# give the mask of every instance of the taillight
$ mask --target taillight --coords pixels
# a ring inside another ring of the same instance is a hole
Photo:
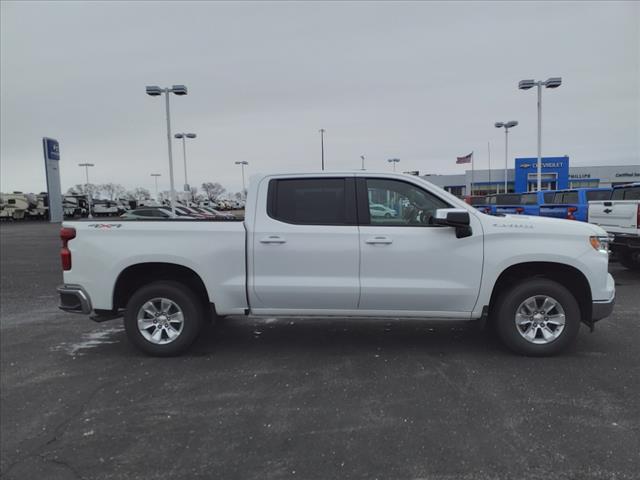
[[[63,271],[71,270],[71,253],[68,247],[68,242],[76,237],[76,232],[75,228],[62,227],[60,233],[60,237],[62,241],[62,247],[60,253]]]
[[[566,218],[570,220],[574,220],[576,219],[574,215],[574,213],[579,209],[576,207],[568,207],[567,213],[567,217]]]
[[[524,212],[524,208],[520,207],[517,207],[516,209],[516,213],[518,214],[522,214]]]
[[[637,207],[637,211],[636,228],[639,229],[640,229],[640,203]]]

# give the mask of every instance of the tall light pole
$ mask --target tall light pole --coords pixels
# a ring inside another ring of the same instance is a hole
[[[88,204],[88,218],[91,219],[93,218],[92,213],[92,208],[91,195],[89,189],[89,179],[88,168],[92,167],[96,166],[92,163],[79,163],[81,164],[77,164],[81,167],[85,167],[86,179],[86,187],[85,187]]]
[[[544,81],[536,81],[531,79],[525,80],[521,80],[518,85],[518,88],[522,90],[527,90],[535,86],[537,87],[537,101],[538,127],[537,150],[538,148],[537,157],[537,191],[541,191],[542,165],[541,145],[542,127],[541,110],[542,112],[542,97],[541,90],[542,86],[549,88],[556,88],[560,86],[562,82],[561,77],[552,77]]]
[[[396,169],[396,165],[399,161],[400,163],[400,159],[396,158],[387,159],[388,163],[392,163],[393,167],[393,170],[395,173]]]
[[[361,160],[361,170],[365,170],[365,156],[363,155],[360,156]]]
[[[323,128],[322,127],[319,131],[321,135],[321,167],[324,172],[324,137],[325,129]]]
[[[246,202],[246,195],[245,180],[244,167],[249,164],[248,163],[247,161],[236,161],[235,164],[237,165],[241,165],[242,175],[242,181],[243,195]]]
[[[508,137],[509,129],[518,125],[518,121],[509,121],[507,122],[496,122],[495,125],[496,128],[504,128],[505,132],[505,155],[504,178],[504,193],[508,193],[508,186],[507,188],[508,180],[507,176],[508,162]]]
[[[184,185],[184,191],[190,191],[190,188],[187,175],[187,171],[186,148],[186,138],[193,139],[197,136],[195,133],[177,133],[173,136],[177,139],[182,139],[183,149],[184,171],[184,176],[185,180]]]
[[[187,95],[187,87],[183,85],[174,85],[169,88],[161,88],[157,86],[146,86],[146,93],[151,96],[159,96],[165,93],[166,105],[167,137],[168,143],[169,170],[170,178],[170,204],[173,216],[176,217],[175,209],[176,197],[174,185],[173,163],[172,156],[171,131],[170,116],[170,110],[169,93],[173,93],[177,95]]]
[[[155,197],[157,202],[159,201],[158,194],[158,177],[160,177],[162,175],[158,173],[152,173],[150,174],[155,180]]]

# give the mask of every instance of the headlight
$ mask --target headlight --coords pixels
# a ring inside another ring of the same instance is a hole
[[[608,254],[609,250],[608,251],[609,237],[607,236],[591,236],[589,238],[591,246],[596,250],[600,252]]]

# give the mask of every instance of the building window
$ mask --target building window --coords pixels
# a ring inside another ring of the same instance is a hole
[[[458,197],[463,197],[465,194],[465,190],[466,190],[465,186],[452,186],[448,187],[445,187],[445,190],[454,195]]]
[[[580,180],[571,180],[569,186],[569,188],[595,188],[599,187],[599,180],[597,179],[584,179]]]
[[[505,193],[504,182],[497,182],[489,184],[473,184],[473,195],[477,196],[481,196],[500,193]],[[515,193],[515,186],[514,182],[507,182],[507,193]]]

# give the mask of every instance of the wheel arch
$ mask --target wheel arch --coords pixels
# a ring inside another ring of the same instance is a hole
[[[489,302],[489,317],[491,317],[492,310],[501,292],[515,284],[531,278],[545,278],[557,282],[569,290],[575,298],[580,308],[582,322],[592,327],[592,295],[590,285],[585,275],[578,268],[562,263],[536,261],[515,264],[508,267],[499,275],[494,285]]]
[[[167,262],[144,262],[128,266],[123,270],[119,274],[113,289],[112,301],[113,309],[116,310],[125,308],[132,295],[141,287],[155,281],[168,280],[179,282],[189,287],[197,296],[203,300],[204,305],[208,306],[211,302],[208,292],[200,275],[190,268],[183,265]]]

